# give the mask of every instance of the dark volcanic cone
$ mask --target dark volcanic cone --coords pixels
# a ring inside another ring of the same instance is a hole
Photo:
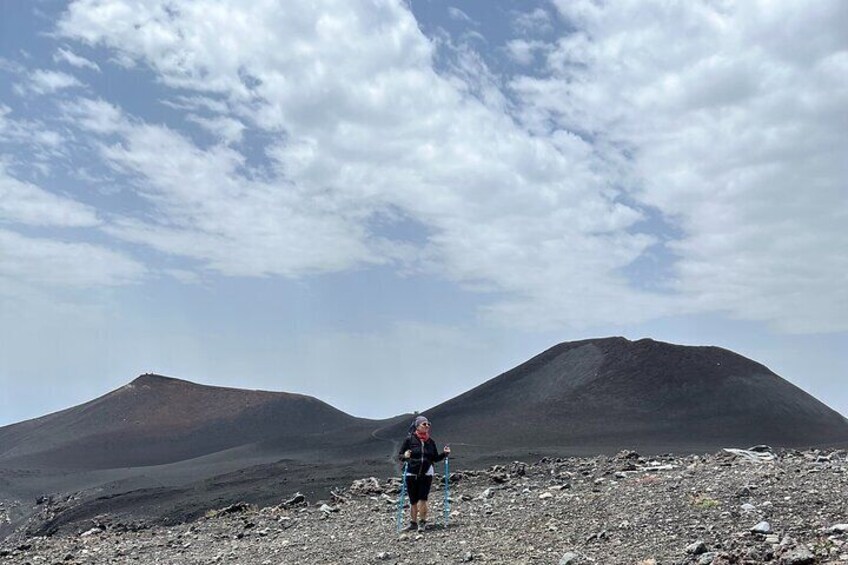
[[[848,420],[758,363],[722,348],[678,346],[646,339],[632,342],[621,337],[562,343],[466,393],[425,412],[434,422],[433,434],[440,442],[454,441],[470,458],[537,453],[579,454],[605,452],[631,447],[647,452],[679,452],[710,451],[723,447],[744,447],[764,443],[777,447],[848,445]],[[384,436],[405,434],[401,425],[379,431]]]
[[[148,374],[137,378],[129,384],[90,402],[39,418],[0,428],[0,463],[7,466],[29,467],[33,466],[72,469],[90,469],[147,466],[185,460],[247,444],[263,443],[286,446],[290,451],[316,442],[316,436],[330,437],[341,429],[361,427],[361,421],[312,397],[286,393],[243,390],[200,385],[172,378]]]

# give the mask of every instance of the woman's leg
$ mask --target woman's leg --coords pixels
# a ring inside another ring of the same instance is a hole
[[[410,506],[410,521],[416,524],[418,517],[418,482],[414,476],[406,476],[407,492],[409,496]]]
[[[428,511],[428,502],[427,502],[432,482],[432,476],[425,476],[418,479],[418,492],[417,492],[419,500],[418,505],[418,511],[419,523],[426,522]]]
[[[428,505],[427,500],[420,500],[417,505],[417,515],[420,521],[426,521],[428,512]]]
[[[410,504],[410,521],[413,522],[417,523],[419,514],[419,512],[418,505],[421,503],[417,503],[415,504]]]

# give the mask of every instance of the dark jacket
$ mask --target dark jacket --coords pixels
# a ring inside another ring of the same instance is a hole
[[[408,461],[407,473],[420,477],[425,475],[432,464],[443,460],[446,456],[445,452],[439,453],[435,443],[431,437],[425,443],[413,434],[409,434],[402,444],[399,453],[399,459],[402,461]],[[411,450],[412,454],[409,460],[404,460],[403,455],[407,450]]]

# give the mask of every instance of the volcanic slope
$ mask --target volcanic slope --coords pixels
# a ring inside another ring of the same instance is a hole
[[[71,470],[108,469],[159,465],[192,459],[243,446],[250,445],[288,453],[317,446],[348,445],[350,435],[367,438],[373,426],[372,421],[355,418],[314,398],[296,394],[246,390],[200,385],[177,379],[147,374],[118,389],[87,403],[39,418],[0,428],[0,466],[23,468],[57,468]]]
[[[579,455],[613,452],[627,447],[646,453],[679,452],[708,452],[724,447],[746,447],[763,443],[781,447],[848,446],[848,420],[757,362],[719,347],[680,346],[647,339],[631,341],[620,337],[561,343],[509,371],[457,397],[424,412],[434,421],[433,433],[438,442],[457,445],[456,453],[478,463],[539,455]],[[404,433],[401,424],[377,432],[387,437]]]

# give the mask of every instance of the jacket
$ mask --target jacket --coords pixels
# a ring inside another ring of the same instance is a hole
[[[402,444],[398,454],[401,461],[408,461],[407,473],[420,477],[426,475],[432,464],[443,460],[446,456],[445,452],[439,453],[435,443],[431,437],[425,443],[413,434],[409,434]],[[402,456],[409,449],[412,453],[410,459],[406,460]]]

